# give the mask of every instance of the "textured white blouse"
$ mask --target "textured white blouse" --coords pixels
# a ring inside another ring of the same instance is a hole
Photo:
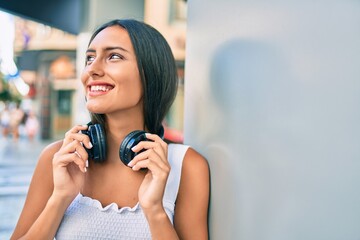
[[[103,207],[98,200],[83,196],[79,193],[70,205],[66,211],[56,234],[55,239],[60,240],[70,239],[68,240],[111,239],[151,239],[151,233],[147,222],[139,203],[132,208],[128,207],[119,208],[117,204],[113,203],[107,206]],[[163,201],[164,208],[171,222],[173,223],[174,209],[180,182],[182,165],[183,159],[189,146],[178,144],[169,144],[168,149],[168,159],[171,167],[166,186]]]

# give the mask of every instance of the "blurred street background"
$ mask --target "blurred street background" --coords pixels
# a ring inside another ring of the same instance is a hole
[[[183,108],[186,17],[187,4],[185,0],[161,0],[157,1],[137,0],[96,0],[92,1],[80,0],[66,0],[60,1],[34,0],[27,2],[32,7],[24,7],[23,0],[0,0],[0,69],[0,240],[9,239],[17,221],[24,203],[31,178],[39,155],[43,148],[49,143],[62,138],[65,132],[75,124],[86,124],[89,120],[79,76],[82,70],[88,41],[94,29],[111,19],[122,18],[133,18],[150,24],[159,30],[168,41],[173,51],[178,69],[179,84],[178,95],[164,123],[166,139],[176,142],[183,142]]]

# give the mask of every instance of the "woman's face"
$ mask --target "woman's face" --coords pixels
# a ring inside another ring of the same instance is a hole
[[[99,32],[90,44],[86,53],[86,65],[81,77],[82,82],[84,86],[87,101],[86,105],[89,111],[93,113],[98,113],[109,114],[119,111],[137,108],[142,112],[142,97],[143,93],[141,80],[137,64],[135,53],[127,31],[123,28],[119,26],[111,26]]]

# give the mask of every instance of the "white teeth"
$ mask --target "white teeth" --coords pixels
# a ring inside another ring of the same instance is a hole
[[[106,92],[110,90],[111,88],[110,86],[98,85],[94,85],[90,87],[90,91],[99,91]]]

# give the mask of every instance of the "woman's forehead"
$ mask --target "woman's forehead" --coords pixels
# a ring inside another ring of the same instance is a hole
[[[123,27],[119,26],[111,26],[104,29],[97,34],[89,45],[89,48],[97,47],[120,46],[128,50],[128,51],[132,50],[132,45],[128,32]]]

